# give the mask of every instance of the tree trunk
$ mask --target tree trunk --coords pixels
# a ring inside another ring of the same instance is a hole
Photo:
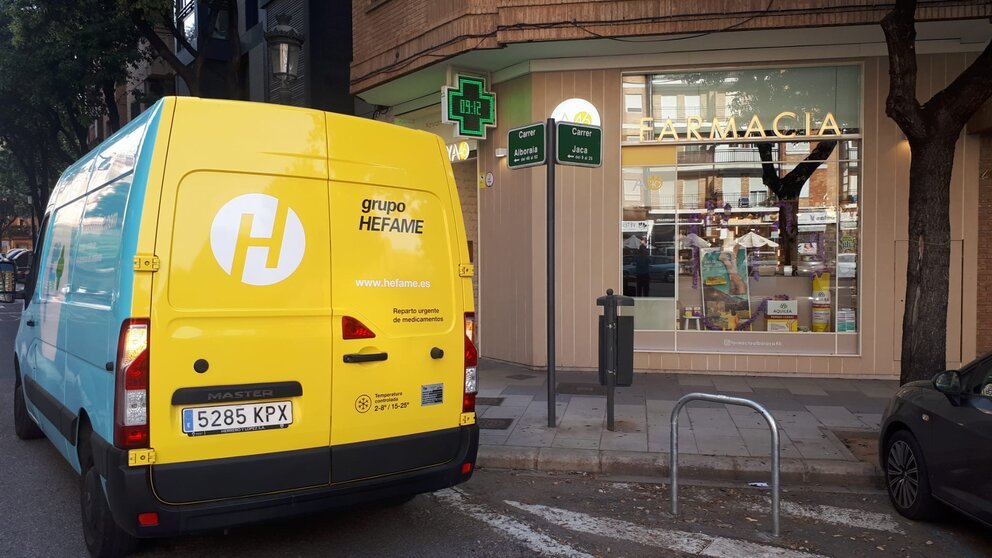
[[[794,262],[793,255],[797,248],[796,239],[798,235],[798,217],[799,199],[780,199],[778,203],[780,207],[778,221],[779,236],[778,241],[780,250],[784,256],[782,262],[783,266],[793,266],[798,262]]]
[[[105,80],[102,85],[102,90],[105,106],[107,110],[109,125],[108,136],[119,129],[121,125],[120,120],[120,115],[116,97],[116,86],[114,82],[110,80]]]
[[[913,143],[910,172],[908,260],[901,360],[901,385],[910,381],[928,379],[945,369],[947,309],[949,278],[950,248],[949,193],[956,138],[950,139],[936,137]]]

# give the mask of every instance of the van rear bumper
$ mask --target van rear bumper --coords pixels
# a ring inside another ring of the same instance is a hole
[[[452,429],[461,439],[455,459],[442,464],[371,479],[337,483],[316,487],[271,494],[180,505],[165,504],[153,492],[149,467],[129,467],[127,452],[114,447],[98,436],[94,436],[96,447],[95,464],[106,481],[107,494],[115,520],[126,531],[135,536],[144,538],[174,536],[183,533],[192,533],[328,510],[340,509],[447,488],[467,481],[474,471],[479,439],[478,426],[473,425]],[[154,526],[139,526],[137,514],[157,512],[158,524]],[[472,463],[471,471],[463,475],[462,468],[464,463]],[[272,457],[258,456],[264,460]]]

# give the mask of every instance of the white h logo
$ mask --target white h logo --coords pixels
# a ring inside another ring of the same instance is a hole
[[[218,211],[212,223],[210,237],[211,249],[216,260],[228,275],[236,276],[236,270],[241,269],[241,281],[246,284],[258,286],[272,285],[289,277],[298,267],[304,256],[306,240],[302,223],[293,209],[286,206],[281,212],[278,198],[269,195],[256,193],[238,196],[227,203]]]

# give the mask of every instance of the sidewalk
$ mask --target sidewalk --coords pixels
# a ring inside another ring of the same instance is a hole
[[[766,407],[778,423],[781,443],[781,476],[783,485],[808,483],[881,488],[881,472],[877,465],[877,435],[884,407],[899,385],[896,381],[677,374],[636,374],[631,387],[616,389],[615,432],[606,429],[606,388],[599,386],[596,372],[557,372],[557,428],[548,428],[546,372],[485,360],[479,366],[480,388],[476,406],[480,433],[479,465],[485,467],[580,472],[667,478],[669,474],[671,413],[678,399],[691,391],[752,399]],[[679,472],[681,478],[757,481],[769,481],[771,436],[765,419],[750,408],[696,401],[686,404],[679,418]]]

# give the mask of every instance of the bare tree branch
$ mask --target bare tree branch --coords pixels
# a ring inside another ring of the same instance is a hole
[[[780,177],[772,159],[771,149],[779,145],[765,142],[756,144],[762,161],[762,182],[781,200],[797,199],[801,193],[803,186],[824,161],[829,158],[837,144],[837,141],[820,141],[804,159],[802,163],[798,165],[785,176]]]
[[[922,108],[916,98],[917,69],[915,45],[916,34],[915,29],[915,18],[916,0],[897,0],[895,8],[883,18],[881,25],[887,41],[889,62],[890,88],[886,102],[886,114],[896,122],[907,137],[913,140],[922,140],[927,134]]]
[[[193,70],[184,64],[166,44],[151,25],[146,21],[136,12],[132,12],[131,17],[132,21],[144,38],[147,40],[154,51],[165,60],[168,65],[183,79],[193,96],[199,96],[199,83]]]
[[[992,41],[970,66],[959,75],[951,84],[931,98],[924,107],[928,117],[932,119],[948,120],[956,138],[960,131],[972,114],[980,108],[992,95],[992,72],[987,71],[992,65]]]

